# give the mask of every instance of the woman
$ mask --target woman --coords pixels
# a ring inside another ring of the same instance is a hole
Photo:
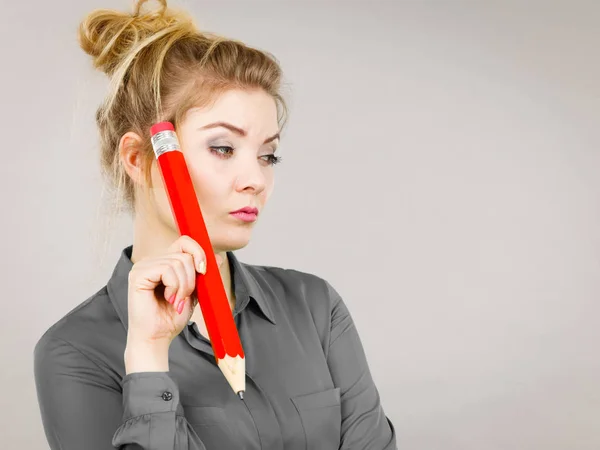
[[[113,178],[134,216],[134,244],[124,249],[110,279],[103,288],[51,327],[38,342],[35,351],[35,378],[44,428],[51,448],[67,450],[150,449],[395,449],[395,429],[384,413],[358,335],[344,302],[328,282],[314,275],[293,270],[240,263],[233,252],[247,245],[254,225],[272,191],[279,133],[285,118],[285,105],[279,91],[281,72],[273,57],[238,42],[200,33],[184,13],[171,11],[162,0],[160,10],[141,14],[141,0],[132,15],[111,11],[94,11],[82,22],[79,35],[82,48],[94,58],[94,65],[111,77],[112,90],[96,116],[102,140],[102,166]],[[205,250],[214,251],[246,356],[247,381],[244,401],[239,400],[216,365],[203,318],[193,294],[196,272],[205,273]],[[173,121],[198,195],[213,248],[204,250],[188,236],[179,237],[149,142],[149,126],[160,120]]]

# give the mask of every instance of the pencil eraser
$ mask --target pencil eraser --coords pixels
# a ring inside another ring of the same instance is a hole
[[[166,131],[174,131],[174,127],[172,123],[167,121],[163,121],[155,124],[150,128],[150,132],[152,136],[159,132]]]

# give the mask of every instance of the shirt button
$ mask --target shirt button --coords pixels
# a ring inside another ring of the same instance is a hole
[[[172,396],[173,397],[171,392],[170,392],[167,391],[162,394],[162,398],[164,401],[168,401],[172,400]]]

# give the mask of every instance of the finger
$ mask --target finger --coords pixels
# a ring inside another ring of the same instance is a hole
[[[195,288],[196,281],[196,277],[197,273],[194,264],[193,256],[187,253],[172,253],[174,254],[167,255],[166,258],[173,260],[179,261],[183,266],[183,270],[185,274],[184,279],[184,286],[179,290],[178,300],[181,300],[187,296],[191,295]]]
[[[157,286],[161,283],[164,285],[163,297],[177,309],[182,300],[194,289],[194,285],[188,281],[187,270],[184,266],[193,264],[191,261],[191,255],[177,254],[178,255],[169,256],[153,260],[144,265],[142,277],[148,278],[150,274],[154,275],[151,280],[153,284]],[[186,264],[185,260],[186,256],[188,260]]]
[[[175,298],[181,282],[177,274],[172,265],[165,261],[160,263],[151,265],[146,267],[146,271],[141,275],[144,277],[152,281],[157,286],[161,283],[165,286],[164,291],[164,298],[171,303],[174,303]]]
[[[193,264],[191,255],[178,254],[180,255],[174,255],[168,259],[179,281],[178,288],[176,292],[176,297],[173,305],[177,311],[185,300],[193,291],[195,284],[192,279],[193,275],[189,275],[190,269],[195,275],[195,270],[191,267],[186,268],[186,266],[192,266]]]
[[[183,314],[181,313],[187,310],[186,306],[190,301],[190,297],[186,297],[182,299],[175,308],[175,309],[178,314]]]
[[[206,273],[206,268],[205,253],[201,246],[197,242],[187,235],[182,235],[169,247],[168,252],[171,253],[188,253],[193,256],[195,269],[201,273]]]
[[[178,289],[178,280],[167,259],[159,261],[153,260],[141,261],[135,264],[128,275],[128,281],[129,287],[139,291],[150,290],[154,290],[162,284],[164,287],[169,289],[171,294],[174,294],[173,289]]]

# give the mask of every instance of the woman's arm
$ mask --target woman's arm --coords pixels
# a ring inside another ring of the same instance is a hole
[[[51,450],[130,450],[206,450],[204,445],[185,419],[179,400],[178,387],[166,372],[139,372],[126,375],[123,380],[123,388],[98,365],[68,342],[46,335],[37,343],[34,354],[34,373],[39,404],[44,428]]]
[[[333,305],[331,324],[331,335],[327,355],[327,359],[335,386],[340,388],[342,419],[341,442],[340,450],[397,450],[396,433],[393,425],[384,413],[378,392],[371,375],[364,350],[356,328],[348,309],[338,293],[328,282],[327,284]]]

